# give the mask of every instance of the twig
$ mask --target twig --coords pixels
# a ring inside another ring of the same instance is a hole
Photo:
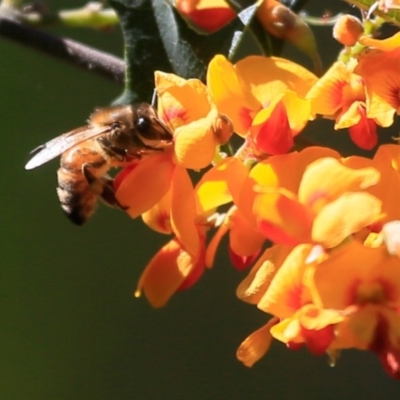
[[[54,57],[58,58],[112,80],[118,83],[123,83],[124,79],[125,63],[122,59],[72,40],[64,38],[59,38],[34,28],[22,24],[16,20],[0,15],[0,36],[13,40],[26,46],[34,48]]]

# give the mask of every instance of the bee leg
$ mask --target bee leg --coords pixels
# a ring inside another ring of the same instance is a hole
[[[99,168],[105,164],[100,162],[98,163],[87,163],[83,164],[82,169],[84,175],[87,181],[92,192],[97,195],[108,205],[119,208],[123,210],[129,209],[128,207],[121,205],[115,196],[115,191],[113,185],[113,180],[109,178],[98,178],[91,172],[89,168]]]

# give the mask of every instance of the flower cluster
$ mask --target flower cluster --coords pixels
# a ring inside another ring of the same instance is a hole
[[[332,363],[341,349],[354,348],[376,352],[390,376],[400,378],[400,197],[400,146],[394,143],[380,146],[372,159],[356,156],[344,157],[333,149],[315,146],[293,151],[295,140],[309,122],[320,116],[334,120],[333,129],[348,129],[351,139],[362,149],[376,149],[379,140],[377,126],[389,127],[400,110],[400,35],[381,41],[368,37],[361,22],[346,15],[335,27],[335,37],[346,45],[345,50],[323,76],[319,77],[296,63],[279,57],[249,56],[233,64],[222,55],[217,55],[209,62],[206,85],[197,79],[186,80],[173,74],[155,72],[159,117],[174,135],[173,145],[121,171],[114,181],[118,202],[128,206],[127,213],[133,218],[141,216],[149,228],[172,236],[147,265],[139,281],[136,294],[143,292],[154,307],[163,307],[175,293],[194,284],[207,268],[211,268],[222,237],[229,234],[228,252],[233,265],[239,270],[251,269],[237,289],[237,297],[271,316],[266,324],[248,337],[239,347],[237,357],[249,367],[265,355],[274,337],[293,350],[305,345],[313,354],[329,354]],[[196,2],[181,2],[181,9],[188,15],[197,15]],[[238,149],[232,152],[232,143],[239,143]],[[231,16],[223,7],[226,19]]]

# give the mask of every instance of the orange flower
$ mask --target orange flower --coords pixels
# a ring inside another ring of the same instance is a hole
[[[378,118],[381,114],[387,119],[387,123],[381,126],[389,126],[394,112],[400,113],[400,66],[398,62],[400,54],[400,32],[385,40],[377,40],[363,35],[358,41],[363,45],[371,47],[370,51],[366,51],[359,57],[359,63],[354,72],[363,77],[365,83],[370,104],[368,111],[368,118]]]
[[[175,5],[179,12],[192,24],[196,27],[208,33],[212,33],[220,29],[233,20],[236,16],[236,14],[224,0],[175,0]]]
[[[298,153],[271,157],[255,166],[241,184],[234,197],[234,202],[251,226],[258,230],[267,238],[275,243],[294,245],[301,243],[319,243],[328,248],[335,247],[350,235],[371,224],[380,218],[381,205],[379,200],[371,195],[360,191],[376,184],[379,180],[379,173],[372,167],[355,170],[345,167],[337,159],[337,153],[321,148],[310,148]],[[356,206],[358,212],[353,212]]]
[[[378,354],[385,366],[395,378],[400,378],[400,313],[400,261],[398,257],[390,255],[385,245],[381,245],[375,248],[368,248],[357,241],[353,241],[332,254],[319,265],[315,266],[310,277],[310,292],[315,303],[321,307],[330,309],[341,310],[346,317],[337,327],[337,341],[362,349],[368,349]]]
[[[289,151],[293,143],[293,136],[297,135],[305,126],[310,116],[310,104],[304,97],[312,85],[317,79],[314,75],[299,65],[287,60],[275,57],[250,56],[233,65],[223,55],[218,55],[209,63],[207,78],[207,83],[210,93],[220,112],[227,115],[231,120],[235,128],[235,132],[244,137],[255,146],[256,153],[269,154],[281,154]]]
[[[155,76],[159,107],[159,118],[170,128],[174,138],[174,144],[162,152],[148,156],[137,163],[121,171],[115,180],[116,196],[119,202],[128,207],[127,212],[133,219],[142,214],[145,222],[155,230],[165,233],[173,233],[175,237],[172,242],[160,251],[147,267],[141,279],[140,287],[146,288],[145,293],[155,293],[158,289],[151,287],[160,281],[149,278],[153,275],[149,272],[159,268],[160,263],[169,263],[170,271],[180,267],[170,254],[187,254],[184,264],[186,269],[188,265],[197,266],[204,257],[204,237],[198,224],[195,194],[187,169],[199,169],[207,167],[212,161],[218,146],[228,140],[233,131],[230,121],[225,117],[219,114],[216,108],[209,100],[205,86],[198,80],[185,80],[174,75],[156,72]],[[183,283],[182,282],[168,287],[173,292]],[[156,306],[161,302],[151,300]]]
[[[335,119],[335,129],[349,128],[350,137],[361,149],[371,149],[376,146],[378,138],[376,130],[376,124],[383,126],[388,126],[392,124],[393,120],[393,112],[389,110],[383,110],[381,106],[380,113],[375,113],[372,105],[367,96],[366,89],[363,78],[353,72],[354,66],[344,64],[343,62],[336,62],[332,66],[326,73],[313,87],[306,96],[311,102],[311,109],[314,114],[319,114],[326,117]]]
[[[288,249],[269,249],[266,254],[267,259],[252,270],[250,274],[241,284],[238,289],[239,297],[253,304],[257,304],[258,308],[267,313],[271,314],[275,317],[266,325],[249,336],[240,346],[238,350],[238,358],[248,366],[252,365],[265,354],[273,337],[285,343],[291,348],[295,349],[304,344],[315,354],[321,354],[331,348],[335,337],[334,332],[335,326],[345,318],[333,310],[322,309],[313,304],[309,290],[304,284],[304,277],[307,271],[319,257],[325,257],[322,252],[317,258],[312,253],[313,249],[312,245],[299,245],[288,254]],[[288,255],[282,260],[279,256]],[[272,273],[271,265],[275,266]]]

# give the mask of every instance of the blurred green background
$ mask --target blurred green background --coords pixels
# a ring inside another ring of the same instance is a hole
[[[266,316],[255,308],[235,299],[235,288],[244,276],[233,269],[222,250],[213,270],[207,272],[195,287],[174,297],[165,309],[153,311],[144,298],[136,299],[132,296],[137,280],[146,263],[167,238],[146,229],[140,220],[131,220],[121,212],[102,206],[86,226],[79,228],[72,225],[61,212],[55,190],[58,159],[37,170],[25,172],[23,167],[32,148],[69,129],[82,125],[94,107],[108,104],[121,93],[121,87],[89,73],[0,38],[0,115],[2,138],[1,153],[0,232],[0,400],[84,400],[231,399],[344,399],[400,399],[400,384],[385,375],[377,359],[372,354],[352,351],[345,352],[335,368],[329,368],[326,357],[315,357],[304,351],[292,352],[276,341],[268,355],[251,369],[242,366],[235,358],[236,348],[247,335],[266,322]],[[54,34],[67,36],[120,56],[122,52],[122,39],[118,27],[112,32],[96,32],[82,29],[48,28]],[[326,62],[332,62],[338,50],[330,36],[330,28],[316,28],[316,34]],[[332,11],[346,8],[344,1],[310,1],[309,10],[318,15],[326,8]],[[54,1],[49,6],[72,7],[82,5],[81,1]],[[332,137],[348,144],[347,134],[332,133]],[[317,137],[325,125],[319,123],[313,126]]]

